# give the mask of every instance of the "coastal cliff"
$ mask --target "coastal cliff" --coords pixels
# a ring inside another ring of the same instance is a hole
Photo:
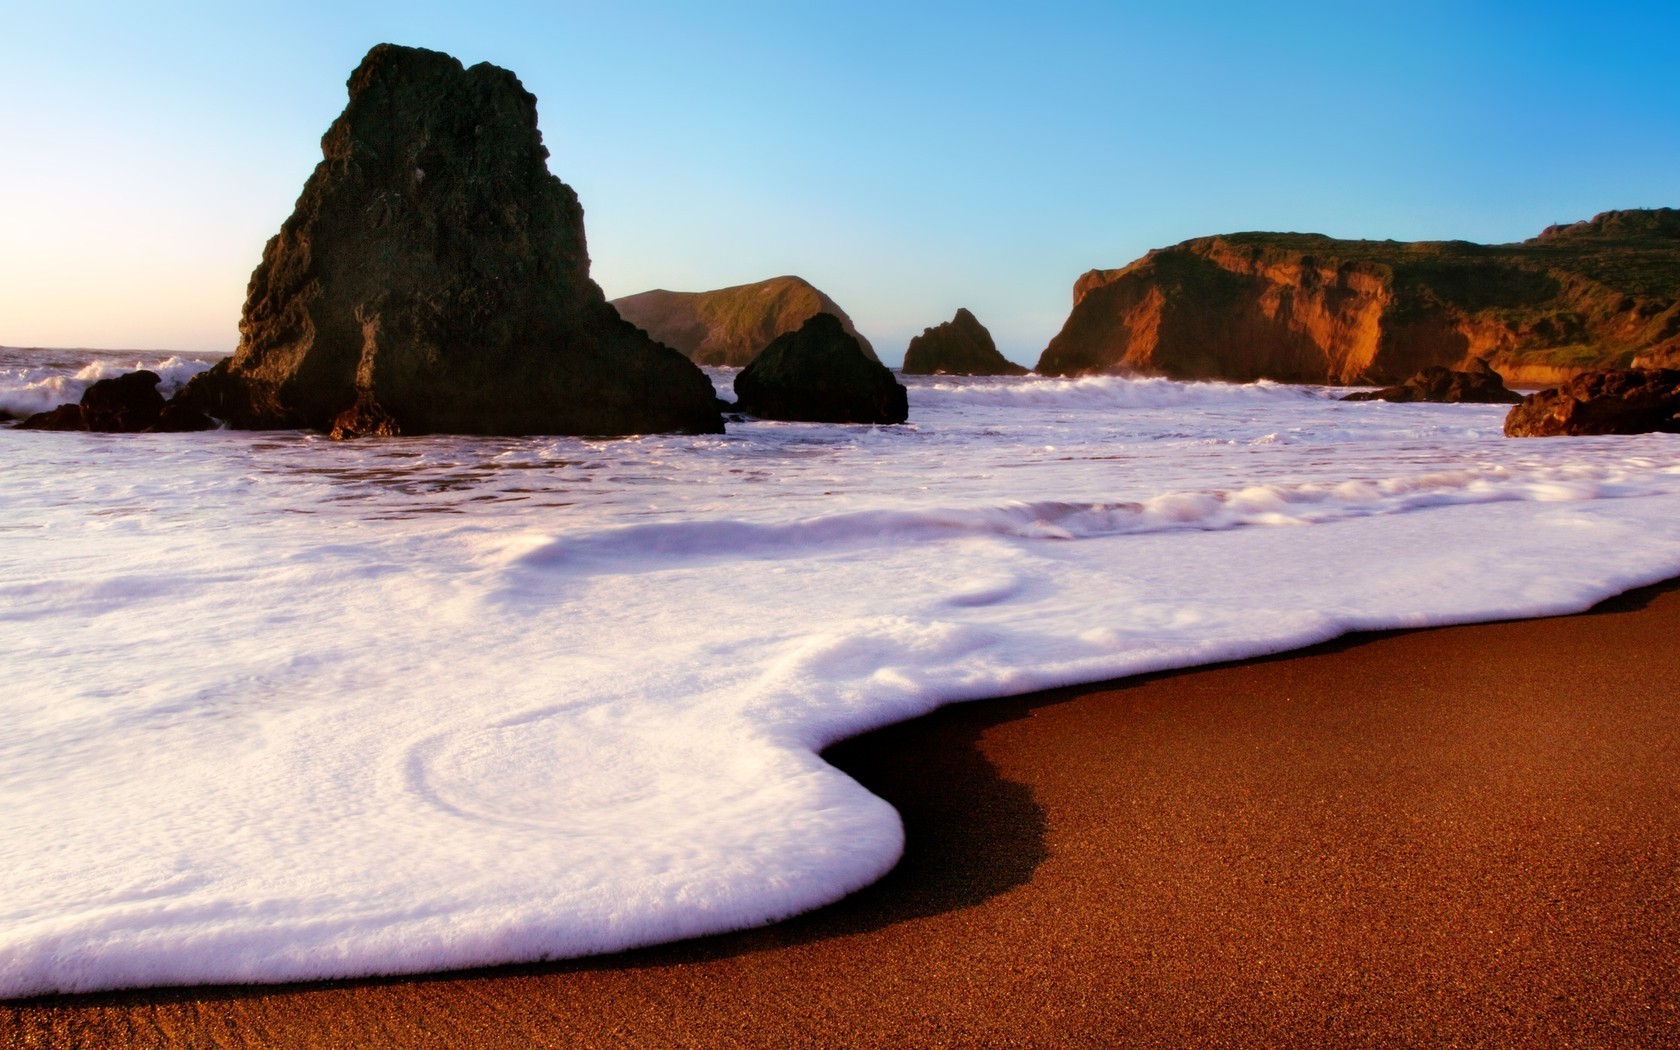
[[[800,329],[807,320],[820,313],[833,314],[871,360],[879,360],[870,344],[856,329],[848,315],[831,298],[799,276],[781,276],[763,281],[702,292],[678,292],[656,289],[610,301],[624,319],[647,332],[654,340],[674,348],[701,365],[745,367],[777,336]]]
[[[1390,385],[1433,365],[1461,370],[1481,356],[1511,383],[1548,384],[1594,368],[1666,363],[1680,357],[1680,209],[1609,211],[1585,222],[1549,228],[1536,238],[1516,244],[1339,240],[1316,234],[1244,233],[1195,239],[1152,252],[1122,269],[1088,271],[1075,284],[1073,311],[1038,361],[1037,372],[1053,375],[1130,371],[1178,378]]]

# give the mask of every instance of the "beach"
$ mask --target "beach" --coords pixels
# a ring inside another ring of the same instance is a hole
[[[1671,1045],[1680,1034],[1680,709],[1672,684],[1680,678],[1680,584],[1672,582],[1617,597],[1583,615],[1353,636],[1281,656],[1013,698],[962,704],[831,747],[826,756],[901,811],[908,836],[904,861],[881,882],[830,907],[768,927],[594,959],[427,976],[334,983],[143,990],[0,1004],[0,1046],[1200,1045]]]

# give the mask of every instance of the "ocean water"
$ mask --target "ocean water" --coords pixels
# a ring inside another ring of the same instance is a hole
[[[827,903],[880,877],[902,852],[897,813],[817,757],[827,743],[946,703],[1285,650],[1356,630],[1557,614],[1680,572],[1680,437],[1505,440],[1500,406],[1341,404],[1320,388],[1029,378],[910,378],[911,425],[888,428],[737,422],[722,436],[598,440],[427,437],[335,443],[304,432],[105,435],[0,431],[0,996],[170,983],[271,981],[417,971],[587,954],[763,923]],[[18,413],[73,399],[92,378],[145,363],[178,383],[206,362],[165,355],[0,351],[0,407]]]

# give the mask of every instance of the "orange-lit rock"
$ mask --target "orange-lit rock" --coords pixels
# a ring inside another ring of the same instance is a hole
[[[1075,283],[1073,311],[1041,357],[1036,371],[1057,375],[1127,371],[1186,379],[1391,384],[1432,366],[1462,369],[1479,356],[1516,384],[1556,382],[1590,368],[1626,364],[1634,356],[1680,354],[1680,210],[1610,212],[1519,244],[1486,246],[1460,242],[1349,241],[1308,234],[1247,233],[1197,239],[1154,252],[1119,270],[1090,270]]]

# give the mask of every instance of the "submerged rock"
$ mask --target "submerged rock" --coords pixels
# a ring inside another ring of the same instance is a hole
[[[508,70],[483,63],[469,68],[439,52],[382,44],[371,50],[349,79],[349,103],[322,139],[323,158],[251,278],[236,354],[188,384],[185,401],[240,428],[314,428],[334,433],[619,434],[661,431],[719,432],[722,427],[711,384],[693,364],[620,318],[590,278],[582,209],[574,192],[548,171],[533,97]]]
[[[56,431],[85,431],[89,429],[85,417],[79,404],[67,403],[45,412],[36,413],[26,417],[16,425],[20,429]]]
[[[786,333],[772,341],[754,361],[737,376],[734,382],[738,410],[760,418],[811,422],[897,424],[908,419],[907,391],[884,365],[867,357],[836,316],[819,312],[796,331]]]
[[[877,359],[872,347],[834,300],[801,277],[783,276],[759,282],[702,292],[679,292],[657,289],[611,300],[620,315],[656,339],[702,365],[745,367],[777,336],[797,329],[818,312],[834,314],[871,360]]]
[[[1473,358],[1467,370],[1457,371],[1435,366],[1422,370],[1402,384],[1372,391],[1357,392],[1343,397],[1342,401],[1366,401],[1468,403],[1518,403],[1523,396],[1507,389],[1499,373],[1492,368],[1484,358]]]
[[[1510,437],[1625,434],[1656,432],[1680,433],[1680,369],[1621,369],[1591,372],[1576,377],[1558,387],[1527,396],[1507,414],[1503,432]]]
[[[992,376],[999,375],[1026,375],[1030,370],[1005,359],[988,331],[967,308],[959,308],[952,320],[927,329],[909,343],[902,371],[906,374],[932,375],[939,374]]]

